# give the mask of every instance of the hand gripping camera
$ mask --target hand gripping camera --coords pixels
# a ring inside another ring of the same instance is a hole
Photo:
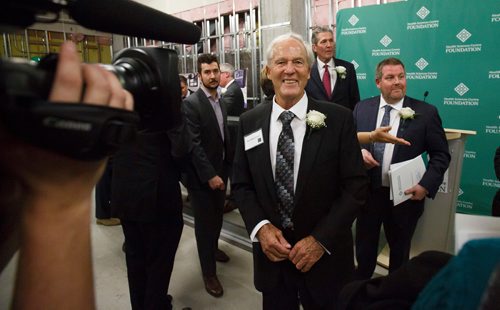
[[[94,160],[102,158],[112,153],[124,143],[132,140],[138,130],[151,132],[167,130],[176,126],[180,120],[180,105],[181,101],[177,67],[178,59],[175,51],[161,48],[140,47],[123,50],[116,55],[112,65],[102,65],[108,70],[116,74],[123,87],[132,93],[135,103],[135,112],[106,107],[78,104],[55,104],[47,101],[54,75],[57,61],[57,55],[49,55],[37,65],[12,60],[0,59],[0,124],[16,136],[34,145],[80,160]],[[49,12],[58,15],[61,10],[66,10],[77,22],[88,28],[104,31],[172,42],[190,44],[196,43],[200,36],[200,29],[192,24],[128,0],[69,0],[65,1],[47,0],[7,0],[0,14],[0,29],[10,27],[26,27],[35,22],[37,14]]]

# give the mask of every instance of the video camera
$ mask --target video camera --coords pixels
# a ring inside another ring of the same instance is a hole
[[[131,112],[119,109],[80,104],[54,104],[47,101],[56,68],[57,56],[51,54],[35,66],[27,62],[23,63],[12,60],[0,59],[0,121],[10,132],[31,144],[81,160],[94,160],[102,158],[114,152],[123,144],[133,139],[137,130],[154,131],[167,130],[176,126],[180,120],[181,95],[177,68],[178,58],[175,51],[161,48],[137,47],[122,50],[115,57],[112,65],[102,65],[108,70],[116,74],[123,87],[133,94],[135,105],[135,111]],[[7,4],[2,2],[0,16],[0,30],[4,31],[13,27],[26,28],[35,22],[40,14],[52,14],[56,22],[63,9],[82,26],[101,31],[178,43],[193,44],[199,41],[201,30],[195,25],[129,0],[7,0]]]

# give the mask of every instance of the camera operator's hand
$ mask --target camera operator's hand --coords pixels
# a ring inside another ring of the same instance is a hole
[[[75,160],[16,141],[15,145],[11,149],[9,160],[12,160],[13,173],[18,176],[25,182],[33,196],[42,196],[51,199],[56,199],[64,204],[87,199],[100,175],[105,161],[95,162],[83,162]],[[73,43],[67,41],[61,48],[58,65],[49,100],[53,102],[76,103],[81,102],[96,105],[100,105],[131,110],[133,106],[133,100],[131,94],[124,90],[114,75],[97,65],[81,64],[79,56]]]
[[[22,192],[17,196],[24,199],[16,207],[22,207],[20,231],[20,253],[13,308],[18,309],[46,308],[55,309],[90,309],[95,308],[90,246],[90,227],[91,193],[104,168],[105,160],[94,162],[82,162],[28,145],[2,132],[0,142],[2,150],[0,157],[2,168]],[[75,45],[69,41],[62,45],[52,90],[49,100],[54,102],[75,103],[81,102],[131,110],[133,105],[132,96],[122,88],[115,76],[96,65],[81,64]]]
[[[115,76],[98,65],[86,64],[81,64],[74,44],[67,42],[62,47],[59,56],[59,63],[57,69],[53,87],[49,99],[50,101],[71,102],[80,102],[81,98],[84,103],[108,106],[116,108],[123,108],[131,111],[133,107],[133,100],[132,96],[128,91],[124,90]],[[82,88],[84,82],[85,84],[85,90],[82,97]]]

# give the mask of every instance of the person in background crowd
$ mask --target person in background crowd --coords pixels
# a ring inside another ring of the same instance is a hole
[[[183,100],[187,97],[192,94],[192,92],[188,87],[188,83],[187,78],[183,75],[179,75],[181,91],[181,99]]]
[[[134,141],[121,147],[114,156],[112,188],[112,208],[120,218],[125,238],[125,249],[129,289],[132,309],[172,309],[172,298],[168,293],[170,279],[173,268],[175,256],[183,228],[182,201],[179,183],[182,163],[190,154],[192,147],[191,138],[181,111],[181,87],[170,90],[177,95],[178,100],[164,101],[151,106],[151,110],[140,114],[141,118],[140,128]],[[172,113],[165,115],[162,111],[162,104],[171,106]]]
[[[260,85],[263,92],[265,96],[262,101],[262,103],[272,103],[273,97],[275,93],[274,94],[274,89],[272,81],[267,77],[266,67],[262,67],[264,68],[260,71]]]
[[[4,232],[4,219],[9,218],[16,220],[13,226],[19,228],[19,257],[12,309],[95,309],[95,303],[92,267],[90,230],[91,194],[104,169],[106,160],[92,161],[79,161],[26,144],[0,128],[0,211],[2,220],[0,230]],[[131,94],[124,90],[114,75],[95,65],[81,64],[75,45],[71,42],[65,42],[61,47],[58,63],[49,101],[66,103],[75,102],[132,110],[133,100]]]
[[[395,58],[388,58],[378,63],[376,71],[376,84],[382,94],[359,102],[353,110],[358,132],[369,132],[378,126],[382,127],[392,125],[390,133],[411,142],[411,147],[380,143],[362,144],[363,159],[371,181],[370,198],[358,217],[356,225],[356,256],[358,264],[356,275],[356,279],[368,279],[372,276],[376,263],[380,230],[382,223],[390,249],[389,272],[393,272],[409,259],[411,240],[419,218],[423,212],[425,197],[434,198],[450,161],[447,141],[437,109],[431,105],[406,96],[406,86],[405,69],[403,63]],[[419,156],[426,151],[430,157],[427,170],[418,184],[406,190],[405,195],[412,195],[411,199],[395,207],[390,197],[388,170],[390,164],[402,162]]]
[[[228,116],[239,116],[243,113],[245,104],[242,90],[234,78],[234,66],[228,63],[224,63],[220,65],[221,74],[220,77],[221,95],[221,99],[226,108]],[[235,143],[238,129],[237,122],[228,120],[228,129],[230,137],[230,144],[231,152],[234,153]],[[229,188],[229,194],[226,199],[224,207],[224,214],[237,208],[233,198],[231,185]],[[229,179],[225,180],[225,184],[229,184],[231,171],[228,172]]]
[[[220,65],[221,74],[220,72],[220,86],[223,88],[222,93],[222,100],[226,106],[228,116],[240,116],[244,111],[245,105],[244,96],[241,88],[234,78],[234,66],[228,63],[224,63]]]
[[[316,27],[313,31],[311,40],[313,50],[317,57],[311,69],[311,77],[306,87],[307,94],[314,99],[336,103],[353,110],[355,105],[360,99],[355,67],[349,62],[334,57],[335,51],[335,45],[333,31],[327,27]]]
[[[338,105],[312,99],[304,90],[310,75],[312,53],[299,35],[287,34],[276,38],[271,42],[267,52],[267,77],[272,81],[276,95],[272,103],[260,105],[241,115],[239,132],[233,169],[233,181],[235,198],[253,244],[255,287],[263,294],[263,309],[299,309],[299,303],[306,309],[334,309],[340,289],[351,279],[354,269],[353,244],[351,226],[366,198],[368,183],[360,152],[351,111]]]
[[[231,167],[233,154],[230,147],[230,137],[227,125],[227,114],[225,105],[221,103],[219,91],[220,71],[218,59],[214,55],[203,54],[198,57],[198,71],[200,79],[200,88],[183,102],[182,107],[187,119],[188,124],[193,136],[194,149],[191,158],[191,162],[187,169],[183,182],[188,190],[195,221],[195,234],[204,283],[207,292],[214,297],[221,297],[223,293],[223,288],[217,276],[216,269],[216,261],[223,262],[228,262],[230,258],[222,250],[218,249],[218,241],[222,227],[224,202],[226,194],[226,180]]]
[[[101,178],[97,184],[95,190],[95,205],[96,223],[99,225],[109,226],[113,226],[120,225],[120,221],[118,218],[112,217],[111,212],[111,191],[112,169],[112,156],[108,160],[105,170]]]

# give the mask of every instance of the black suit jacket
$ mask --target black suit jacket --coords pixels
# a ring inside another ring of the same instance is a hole
[[[146,222],[158,221],[166,216],[177,215],[182,208],[182,202],[179,184],[181,162],[187,158],[192,146],[191,137],[183,121],[180,126],[168,131],[148,131],[144,130],[138,133],[135,141],[124,146],[114,155],[113,162],[112,192],[111,196],[112,210],[123,220]]]
[[[237,82],[234,80],[229,86],[226,91],[222,96],[222,101],[225,105],[227,110],[227,115],[232,116],[240,116],[244,111],[244,98],[243,93],[240,87]]]
[[[209,189],[207,181],[217,175],[224,180],[227,174],[227,170],[230,166],[234,155],[229,146],[230,136],[227,127],[227,113],[224,104],[220,104],[223,115],[224,139],[222,138],[216,115],[211,104],[201,88],[185,99],[182,105],[182,109],[187,119],[187,123],[193,138],[193,149],[190,163],[187,167],[187,172],[183,178],[184,185],[189,189]]]
[[[366,197],[368,180],[364,169],[351,113],[345,108],[309,98],[308,110],[318,110],[326,115],[326,127],[312,130],[308,126],[304,139],[295,196],[295,207],[292,219],[295,229],[288,239],[292,244],[311,234],[333,254],[325,254],[304,276],[307,285],[316,300],[321,301],[347,281],[353,270],[353,249],[351,225]],[[269,133],[272,104],[262,104],[240,116],[240,125],[233,168],[233,192],[249,234],[258,223],[265,219],[270,220],[273,225],[282,230],[279,214],[277,210],[278,200],[275,190],[269,150]],[[287,261],[276,263],[271,262],[264,254],[259,243],[253,243],[255,285],[258,290],[265,291],[275,287],[281,273],[289,273],[291,262]],[[246,151],[244,145],[244,136],[258,130],[262,130],[264,143]]]
[[[315,61],[311,69],[311,76],[305,89],[309,97],[312,98],[323,101],[327,101],[336,103],[353,110],[356,104],[360,99],[359,91],[355,69],[352,63],[340,59],[334,58],[335,66],[344,66],[347,70],[345,79],[343,79],[338,75],[331,97],[329,99],[323,86],[322,80],[319,74],[317,61]]]
[[[414,119],[401,120],[397,136],[405,139],[411,142],[411,146],[395,145],[392,158],[391,163],[396,163],[412,159],[426,151],[430,157],[426,172],[419,183],[422,186],[427,189],[429,198],[434,198],[443,179],[444,174],[449,165],[450,157],[448,145],[440,117],[436,108],[430,104],[405,96],[403,103],[403,107],[409,107],[417,113]],[[358,103],[354,110],[354,117],[357,123],[357,132],[371,131],[378,127],[376,123],[380,101],[380,96],[376,96],[365,100]],[[369,144],[361,146],[373,153],[373,144]],[[372,168],[369,172],[370,178],[372,175]],[[420,201],[423,205],[424,200]]]

